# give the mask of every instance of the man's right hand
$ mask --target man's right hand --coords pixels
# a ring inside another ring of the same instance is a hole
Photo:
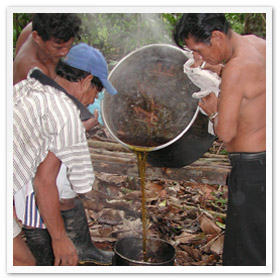
[[[55,258],[54,266],[74,266],[78,264],[79,258],[76,249],[74,245],[67,235],[66,233],[60,238],[56,239],[52,239],[52,245]]]
[[[62,265],[77,265],[78,261],[78,256],[74,245],[67,235],[64,225],[60,210],[60,206],[58,190],[56,184],[56,180],[60,165],[60,160],[50,151],[44,161],[39,165],[33,182],[33,186],[35,191],[36,199],[37,204],[41,215],[52,239],[52,246],[55,258],[55,266]]]
[[[86,130],[87,131],[88,131],[95,126],[98,125],[99,121],[98,123],[98,110],[95,110],[94,113],[93,117],[85,121],[83,121],[83,124]]]

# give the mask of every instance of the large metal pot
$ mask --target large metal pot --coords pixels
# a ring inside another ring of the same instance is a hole
[[[192,93],[200,90],[190,80],[183,71],[183,66],[188,58],[183,51],[174,46],[165,44],[156,44],[143,47],[129,54],[118,63],[110,73],[109,79],[118,91],[118,95],[112,96],[106,92],[102,104],[102,111],[104,123],[110,133],[117,141],[130,148],[149,151],[148,162],[154,166],[169,167],[181,167],[191,163],[203,155],[213,143],[214,137],[207,132],[208,119],[200,113],[197,100],[192,97]]]
[[[114,246],[114,250],[115,254],[113,258],[113,265],[120,266],[173,266],[176,255],[176,251],[174,247],[169,243],[163,240],[155,238],[147,238],[147,261],[143,261],[143,241],[141,238],[133,237],[126,237],[117,241]]]

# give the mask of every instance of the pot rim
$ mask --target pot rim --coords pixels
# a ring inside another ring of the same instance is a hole
[[[128,262],[129,262],[141,265],[145,264],[151,266],[160,266],[167,263],[172,262],[175,260],[176,256],[176,250],[174,246],[170,243],[162,239],[158,238],[148,237],[147,240],[155,240],[160,241],[171,246],[174,250],[174,254],[172,258],[170,260],[159,262],[153,263],[151,262],[139,261],[131,259],[130,259],[126,257],[116,250],[117,243],[125,239],[136,239],[140,240],[144,239],[140,237],[127,236],[129,237],[124,237],[116,241],[113,248],[115,254]]]

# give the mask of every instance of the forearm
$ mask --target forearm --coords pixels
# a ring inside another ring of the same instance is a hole
[[[62,237],[65,233],[64,223],[60,212],[60,208],[59,197],[57,187],[55,182],[49,183],[46,185],[38,180],[36,182],[34,179],[34,187],[36,200],[40,213],[49,232],[53,240],[54,239],[58,239]]]
[[[54,265],[76,265],[78,261],[78,256],[74,245],[70,239],[69,239],[65,230],[64,223],[60,211],[60,207],[59,196],[56,183],[57,174],[60,168],[60,161],[53,153],[49,152],[45,160],[39,165],[33,182],[36,200],[40,213],[52,238],[52,246],[55,258],[55,262]]]
[[[214,65],[207,63],[205,63],[205,65],[203,69],[208,70],[209,70],[216,73],[219,76],[221,76],[221,71],[222,73],[223,66],[222,64]]]
[[[61,163],[59,159],[52,153],[50,151],[44,161],[40,164],[38,168],[33,182],[35,193],[36,202],[38,206],[41,215],[52,238],[58,238],[65,231],[63,221],[60,212],[60,207],[58,189],[57,190],[56,180],[60,167]]]

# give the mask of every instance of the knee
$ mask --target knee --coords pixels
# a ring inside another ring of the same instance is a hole
[[[24,241],[20,235],[17,235],[13,240],[13,265],[16,266],[36,266],[36,262],[34,257]]]
[[[67,210],[71,209],[75,207],[75,198],[71,198],[69,199],[60,199],[60,210],[63,211],[63,210]]]

